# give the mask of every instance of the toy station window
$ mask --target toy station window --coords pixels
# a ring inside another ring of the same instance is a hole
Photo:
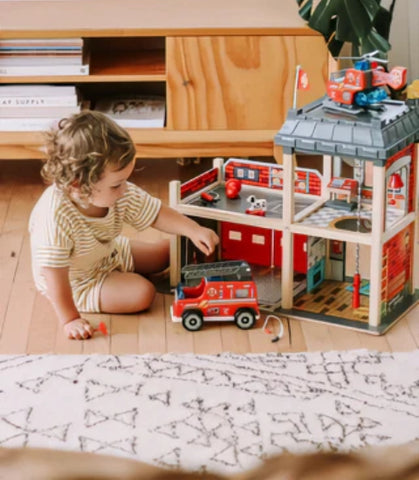
[[[236,289],[235,293],[235,297],[238,298],[248,298],[249,296],[249,289],[247,288],[242,288],[240,289]]]
[[[338,70],[340,71],[332,72],[330,75],[330,80],[337,82],[341,82],[344,80],[345,76],[345,70]]]
[[[259,170],[245,167],[236,167],[234,168],[234,172],[233,174],[235,178],[243,180],[250,180],[256,182],[260,181],[259,180]]]
[[[230,230],[228,233],[228,239],[230,240],[241,241],[242,239],[242,233],[238,231]]]
[[[262,235],[253,234],[252,237],[252,243],[262,245],[266,244],[265,243],[265,237]]]

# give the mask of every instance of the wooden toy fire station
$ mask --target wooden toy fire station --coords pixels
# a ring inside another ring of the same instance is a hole
[[[418,176],[416,143],[419,139],[419,102],[384,101],[380,108],[363,109],[355,114],[330,109],[330,99],[325,97],[302,108],[290,110],[284,125],[275,137],[276,164],[233,158],[225,161],[216,158],[212,169],[183,184],[175,181],[170,184],[170,205],[181,212],[198,220],[210,221],[220,234],[221,243],[218,253],[218,260],[247,260],[258,273],[276,279],[274,295],[267,299],[259,299],[262,309],[279,312],[290,317],[340,325],[378,335],[383,333],[419,301],[419,291],[414,289],[413,276],[416,226],[418,219]],[[171,285],[175,286],[180,278],[180,265],[192,261],[183,239],[172,238]],[[320,170],[297,167],[297,155],[308,154],[322,157]],[[240,180],[242,189],[236,199],[226,196],[226,182],[233,178]],[[265,200],[266,210],[259,215],[250,215],[248,198]],[[345,174],[348,165],[351,175]]]

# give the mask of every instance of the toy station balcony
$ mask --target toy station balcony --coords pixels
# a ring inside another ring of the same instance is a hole
[[[297,233],[309,233],[339,240],[354,240],[370,245],[374,218],[376,222],[376,228],[383,234],[392,235],[414,215],[415,169],[415,155],[414,146],[419,118],[418,107],[396,101],[383,101],[378,109],[366,109],[355,115],[350,111],[330,109],[330,99],[325,97],[299,110],[290,110],[286,121],[275,137],[275,143],[284,149],[284,169],[290,168],[294,172],[297,154],[323,155],[321,200],[310,209],[292,216],[293,231]],[[342,160],[351,164],[353,178],[344,178],[341,173]]]

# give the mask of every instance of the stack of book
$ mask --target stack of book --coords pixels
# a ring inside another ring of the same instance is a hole
[[[156,96],[133,94],[127,94],[125,95],[108,97],[100,99],[95,102],[94,109],[106,114],[122,127],[127,128],[160,128],[164,127],[165,121],[165,98],[160,96]]]
[[[80,112],[80,105],[76,87],[72,86],[38,85],[21,84],[17,85],[0,85],[0,130],[5,131],[38,130],[44,130],[56,125],[59,120],[72,114]]]
[[[89,75],[89,65],[83,50],[83,39],[79,38],[64,38],[62,39],[0,39],[0,75],[7,76],[38,76]]]

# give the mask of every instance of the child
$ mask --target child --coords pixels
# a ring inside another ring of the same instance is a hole
[[[140,231],[150,226],[167,233],[185,235],[206,255],[211,254],[218,242],[218,236],[211,230],[178,213],[127,180],[133,171],[135,163],[135,147],[127,132],[103,114],[91,111],[85,111],[61,121],[57,129],[49,133],[47,139],[47,160],[42,169],[43,178],[53,183],[44,192],[32,211],[29,224],[31,240],[32,266],[36,287],[50,300],[68,337],[74,339],[90,338],[94,329],[79,312],[132,313],[147,309],[152,303],[155,293],[154,286],[144,275],[163,270],[169,263],[169,241],[165,240],[152,244],[129,239],[121,235],[123,223],[128,223]]]

